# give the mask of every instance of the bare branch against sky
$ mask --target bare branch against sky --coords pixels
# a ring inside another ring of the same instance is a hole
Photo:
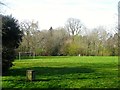
[[[5,4],[0,1],[0,5],[5,5]]]

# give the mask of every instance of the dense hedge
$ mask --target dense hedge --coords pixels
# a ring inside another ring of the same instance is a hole
[[[18,48],[19,44],[22,40],[22,35],[23,35],[19,28],[18,21],[14,18],[11,16],[5,16],[1,15],[2,17],[2,73],[3,75],[8,71],[10,67],[12,67],[13,64],[11,63],[14,61],[15,57],[15,49]]]

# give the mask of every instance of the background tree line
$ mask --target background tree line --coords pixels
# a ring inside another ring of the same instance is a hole
[[[102,26],[95,28],[90,32],[88,32],[88,29],[83,25],[79,19],[73,18],[69,18],[66,22],[64,27],[55,28],[55,29],[51,27],[50,28],[49,30],[38,30],[38,22],[29,21],[25,21],[21,23],[20,24],[20,28],[24,33],[24,37],[23,35],[22,41],[19,47],[16,51],[19,52],[35,52],[36,55],[50,55],[54,56],[59,55],[79,55],[77,54],[88,56],[103,56],[108,55],[113,56],[118,55],[118,33],[112,34],[107,33],[107,29]]]

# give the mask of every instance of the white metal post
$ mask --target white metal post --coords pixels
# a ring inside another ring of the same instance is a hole
[[[20,51],[19,53],[19,61],[20,59]]]
[[[33,52],[33,59],[35,59],[35,52]]]

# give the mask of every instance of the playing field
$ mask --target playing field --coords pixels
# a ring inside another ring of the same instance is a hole
[[[82,56],[54,56],[44,57],[40,56],[42,57],[37,57],[37,59],[28,59],[16,60],[14,61],[14,65],[10,70],[8,75],[2,77],[2,87],[5,88],[117,88],[118,86],[118,57],[106,56],[107,57],[93,56],[86,56],[88,57]],[[35,71],[35,81],[31,82],[27,81],[26,78],[26,70],[28,70],[31,69]]]

